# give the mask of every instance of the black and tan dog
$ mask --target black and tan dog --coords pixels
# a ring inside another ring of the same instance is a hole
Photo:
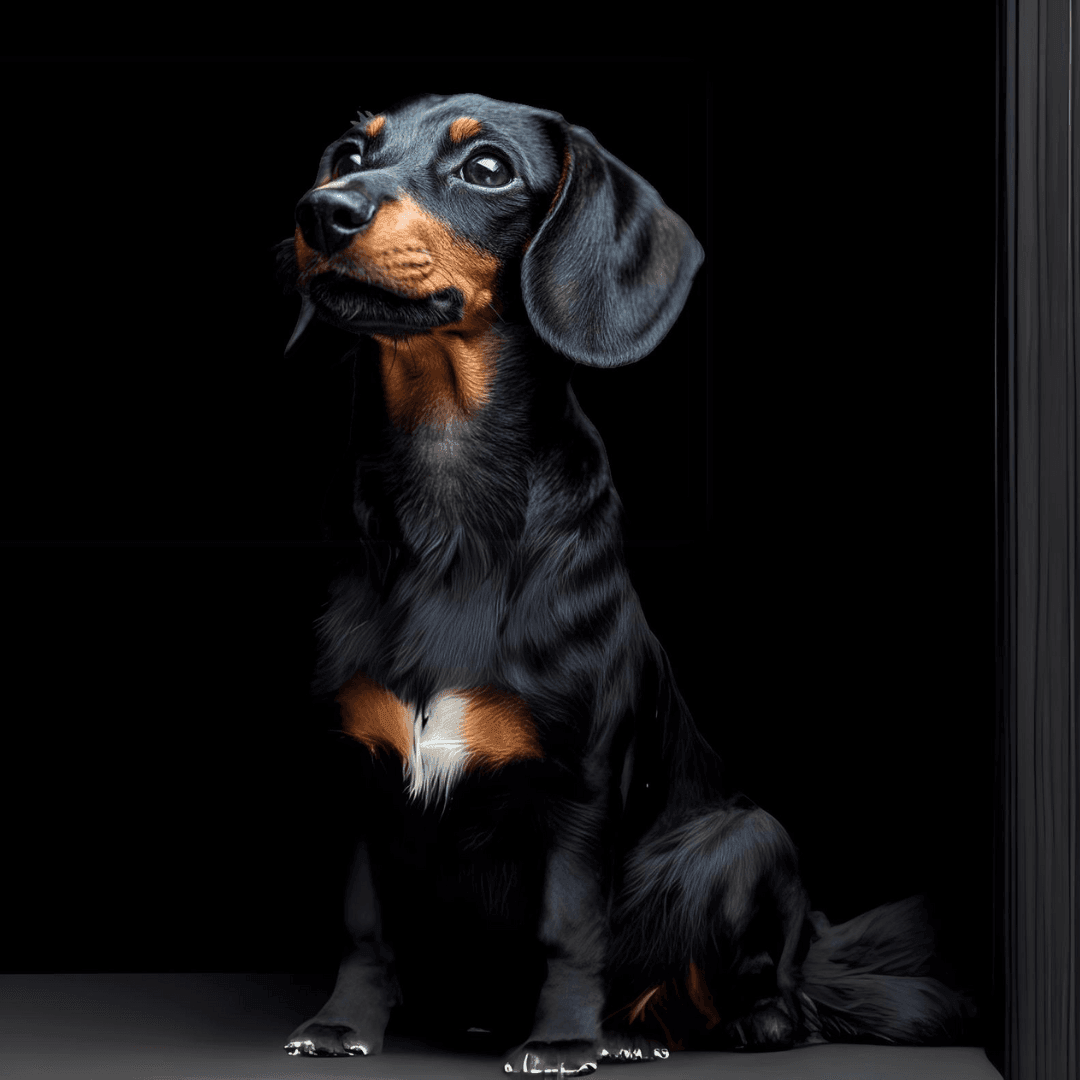
[[[836,929],[809,911],[790,838],[768,813],[721,792],[718,760],[697,731],[673,682],[666,656],[646,624],[621,557],[620,510],[601,441],[568,385],[574,362],[610,368],[640,360],[660,342],[679,314],[703,257],[700,245],[649,185],[603,150],[588,132],[542,110],[464,95],[419,98],[358,122],[324,153],[316,184],[297,205],[295,237],[280,249],[284,273],[303,298],[296,338],[313,317],[344,328],[373,354],[357,370],[373,391],[357,395],[361,419],[352,520],[355,562],[338,580],[322,625],[317,691],[338,702],[342,730],[360,747],[355,798],[362,835],[349,880],[346,923],[352,940],[331,999],[287,1043],[292,1054],[347,1055],[379,1052],[392,1006],[403,998],[440,1028],[480,1026],[525,1039],[507,1058],[505,1071],[585,1075],[601,1061],[662,1057],[678,1046],[776,1048],[833,1038],[936,1040],[964,1013],[963,1001],[925,973],[930,947],[915,902],[888,906]]]

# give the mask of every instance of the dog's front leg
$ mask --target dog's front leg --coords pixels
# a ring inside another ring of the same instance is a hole
[[[357,845],[350,872],[345,901],[346,927],[352,939],[352,947],[341,960],[334,992],[319,1013],[296,1029],[290,1037],[285,1049],[292,1055],[341,1056],[370,1055],[381,1051],[391,1008],[399,999],[397,984],[392,972],[393,954],[382,938],[381,911],[372,876],[369,851],[365,841]]]
[[[529,1039],[512,1053],[504,1068],[508,1072],[541,1073],[552,1072],[560,1076],[584,1076],[596,1070],[601,1014],[605,996],[603,976],[607,928],[607,908],[602,875],[595,859],[560,843],[550,852],[547,862],[539,936],[547,951],[547,975],[539,996],[533,1029]]]

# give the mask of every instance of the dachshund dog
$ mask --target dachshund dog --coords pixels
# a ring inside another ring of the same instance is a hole
[[[335,710],[356,760],[354,802],[360,837],[346,889],[346,926],[351,940],[326,1007],[292,1034],[286,1048],[293,1054],[348,1055],[378,1053],[393,1005],[403,1001],[435,1031],[485,1030],[505,1039],[505,1071],[585,1076],[604,1061],[661,1058],[682,1047],[772,1049],[836,1039],[935,1042],[965,1016],[966,1001],[926,973],[932,947],[917,899],[879,909],[837,928],[808,907],[791,838],[768,813],[722,791],[718,758],[696,729],[628,578],[621,551],[620,510],[602,443],[569,388],[574,363],[610,368],[638,361],[656,347],[679,315],[703,258],[702,247],[651,186],[557,114],[474,95],[420,97],[358,121],[323,153],[316,183],[297,205],[295,235],[277,249],[282,276],[303,300],[290,348],[313,318],[355,335],[358,443],[344,546],[352,553],[320,621],[315,692]]]

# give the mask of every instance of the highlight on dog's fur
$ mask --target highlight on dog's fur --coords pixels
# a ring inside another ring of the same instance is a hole
[[[283,278],[302,300],[291,348],[316,319],[348,332],[356,377],[354,474],[341,550],[348,554],[320,623],[315,693],[337,710],[343,735],[357,751],[351,801],[360,833],[346,897],[347,948],[330,1001],[288,1039],[289,1052],[326,1056],[379,1052],[392,1008],[403,1001],[436,1034],[485,1028],[506,1045],[505,1071],[586,1075],[606,1059],[654,1059],[682,1047],[776,1049],[835,1039],[925,1042],[954,1037],[971,1011],[965,999],[930,976],[931,940],[918,900],[889,904],[837,928],[808,906],[792,841],[773,816],[723,789],[718,758],[697,731],[630,583],[621,551],[621,511],[602,443],[569,388],[575,364],[612,367],[640,360],[660,342],[679,315],[704,256],[699,243],[649,184],[604,150],[589,132],[541,109],[461,95],[420,97],[361,119],[325,151],[314,185],[297,206],[295,235],[279,249]]]

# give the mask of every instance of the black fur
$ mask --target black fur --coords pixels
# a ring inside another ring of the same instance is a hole
[[[439,1028],[482,1026],[525,1040],[507,1058],[508,1069],[586,1074],[605,1057],[666,1056],[667,1046],[778,1048],[837,1037],[923,1042],[954,1032],[967,1004],[925,973],[929,945],[914,902],[886,907],[836,929],[808,908],[791,839],[768,813],[722,792],[718,759],[697,731],[672,680],[668,659],[646,624],[621,556],[620,509],[601,440],[575,401],[568,381],[575,362],[605,367],[633,362],[652,351],[678,316],[703,255],[697,242],[651,187],[605,152],[587,132],[541,110],[467,96],[417,98],[390,112],[376,131],[369,113],[325,153],[319,181],[298,206],[298,238],[281,246],[282,272],[304,295],[304,312],[357,333],[362,427],[350,528],[357,558],[335,584],[320,630],[316,691],[329,700],[359,671],[406,703],[428,703],[442,691],[489,687],[526,703],[542,754],[463,777],[442,801],[409,798],[400,760],[362,747],[356,761],[356,815],[362,830],[345,913],[353,942],[328,1005],[289,1039],[292,1053],[376,1053],[392,1006],[405,995]],[[373,239],[407,199],[422,208],[417,236],[454,237],[454,249],[495,264],[487,389],[479,400],[401,421],[383,401],[368,335],[380,334],[384,387],[399,362],[429,377],[428,352],[464,321],[477,283],[466,275],[399,286],[415,269],[391,249],[429,260],[428,240]],[[485,189],[464,179],[465,164],[483,153],[498,154],[516,175],[512,183]],[[476,122],[478,136],[450,137],[459,116]]]

